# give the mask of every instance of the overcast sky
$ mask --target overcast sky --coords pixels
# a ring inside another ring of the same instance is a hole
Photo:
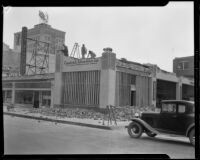
[[[173,58],[178,57],[190,56],[194,55],[194,41],[193,2],[170,2],[167,6],[163,7],[58,7],[10,7],[4,8],[4,17],[3,40],[8,45],[13,48],[14,33],[20,31],[21,31],[22,26],[26,26],[30,29],[40,22],[39,19],[39,10],[41,10],[48,13],[49,17],[49,23],[52,27],[66,32],[65,43],[68,46],[70,53],[75,42],[79,43],[80,45],[85,44],[87,49],[95,52],[98,57],[102,54],[104,47],[111,47],[118,58],[125,58],[128,60],[141,63],[148,63],[157,64],[162,69],[172,72]]]

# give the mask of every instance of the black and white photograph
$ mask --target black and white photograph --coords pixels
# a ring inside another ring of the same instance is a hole
[[[99,154],[165,154],[173,159],[195,159],[195,97],[194,90],[195,86],[194,75],[194,2],[184,2],[170,2],[164,6],[136,7],[132,6],[110,7],[87,6],[33,7],[27,7],[7,6],[3,7],[2,88],[3,110],[3,121],[4,155],[49,155],[54,154],[58,155]]]

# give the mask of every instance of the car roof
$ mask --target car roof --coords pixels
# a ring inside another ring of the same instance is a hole
[[[164,100],[160,101],[163,103],[167,102],[171,103],[169,102],[176,102],[181,103],[181,102],[185,103],[194,104],[194,101],[180,100]]]

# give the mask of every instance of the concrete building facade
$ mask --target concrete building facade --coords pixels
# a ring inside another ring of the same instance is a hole
[[[24,104],[22,103],[33,105],[37,102],[39,106],[45,105],[51,107],[87,107],[106,108],[107,105],[120,106],[152,106],[159,107],[159,101],[166,99],[177,99],[193,100],[194,96],[194,81],[185,77],[179,77],[174,73],[164,71],[155,65],[149,66],[127,61],[117,59],[115,53],[113,53],[111,48],[105,48],[101,57],[79,59],[71,57],[65,57],[62,52],[56,53],[55,62],[56,60],[55,69],[55,73],[40,75],[15,77],[13,78],[8,77],[3,79],[3,90],[4,102],[19,104]]]
[[[193,100],[194,96],[194,82],[190,79],[182,77],[177,77],[176,74],[167,72],[160,69],[156,66],[151,67],[135,63],[129,63],[116,59],[116,54],[112,52],[112,49],[106,47],[101,57],[94,59],[82,59],[78,60],[64,57],[62,53],[58,53],[56,56],[55,89],[54,90],[54,105],[57,106],[88,106],[86,107],[95,106],[100,108],[104,108],[108,105],[121,106],[132,106],[158,106],[160,100],[167,99],[182,99]]]

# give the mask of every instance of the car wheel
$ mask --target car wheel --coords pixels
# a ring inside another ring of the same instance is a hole
[[[143,131],[143,129],[142,125],[136,122],[133,122],[129,124],[128,129],[128,134],[129,134],[131,138],[138,138],[142,135]]]
[[[149,131],[147,131],[146,134],[150,137],[154,137],[158,134],[153,133]]]
[[[195,145],[195,129],[192,129],[189,134],[189,138],[190,142],[194,147]]]

